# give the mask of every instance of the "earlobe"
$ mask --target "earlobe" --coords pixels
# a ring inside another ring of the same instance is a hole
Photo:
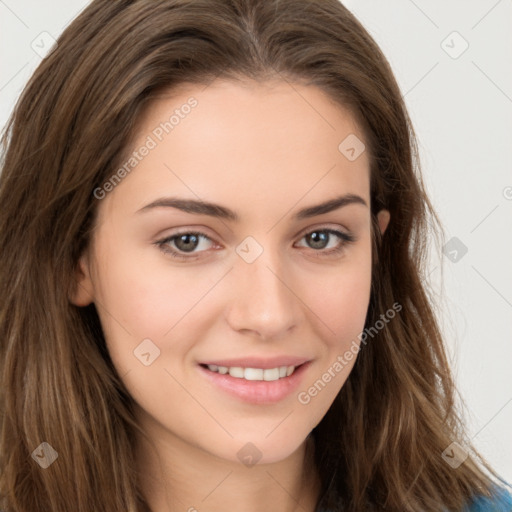
[[[76,267],[73,283],[73,288],[70,294],[69,299],[72,304],[83,308],[93,302],[94,296],[93,284],[91,279],[87,256],[83,255],[79,260]]]
[[[388,210],[383,209],[378,212],[377,216],[378,224],[380,229],[381,235],[383,235],[387,228],[390,220],[390,214]]]

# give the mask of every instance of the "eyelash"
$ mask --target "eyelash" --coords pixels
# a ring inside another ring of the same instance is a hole
[[[353,235],[329,228],[322,229],[315,229],[304,234],[300,240],[313,233],[326,233],[337,236],[341,241],[337,247],[326,250],[324,249],[316,249],[310,248],[313,252],[320,253],[318,257],[325,257],[334,256],[342,252],[348,244],[355,242],[357,240]],[[183,235],[191,235],[209,240],[213,242],[210,237],[200,232],[190,231],[182,231],[166,238],[155,243],[164,253],[169,255],[174,258],[182,260],[193,260],[197,259],[196,254],[199,254],[205,251],[199,251],[199,253],[188,253],[190,256],[185,253],[169,248],[168,244]]]

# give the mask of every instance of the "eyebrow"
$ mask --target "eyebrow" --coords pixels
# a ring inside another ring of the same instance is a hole
[[[135,213],[142,213],[157,208],[165,207],[178,209],[184,212],[193,214],[206,215],[235,222],[240,220],[239,214],[228,208],[214,203],[200,200],[185,199],[174,197],[163,197],[154,201],[140,209]],[[301,220],[330,212],[352,204],[359,204],[368,207],[367,203],[361,196],[353,194],[345,194],[322,203],[304,208],[298,211],[293,217],[296,220]]]

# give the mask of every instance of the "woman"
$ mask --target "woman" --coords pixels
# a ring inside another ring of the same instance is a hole
[[[388,62],[360,23],[337,0],[207,0],[120,1],[94,0],[62,34],[54,51],[42,62],[19,100],[4,138],[5,154],[0,182],[0,282],[4,295],[0,316],[2,357],[1,508],[10,512],[84,510],[173,512],[179,510],[386,511],[510,510],[510,497],[468,442],[455,407],[453,385],[439,329],[422,279],[429,218],[436,219],[415,166],[417,152],[411,124]]]

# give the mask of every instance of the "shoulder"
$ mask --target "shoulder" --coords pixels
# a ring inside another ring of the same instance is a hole
[[[480,496],[474,498],[465,512],[512,512],[512,496],[505,488],[499,488],[491,498]]]

